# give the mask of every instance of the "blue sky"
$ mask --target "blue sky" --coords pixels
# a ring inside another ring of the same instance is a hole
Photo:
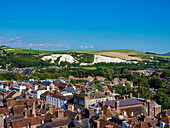
[[[4,44],[8,46],[41,49],[52,50],[75,49],[113,49],[132,49],[145,52],[146,51],[161,53],[165,53],[170,51],[170,7],[169,9],[170,1],[168,0],[0,0],[0,45]]]

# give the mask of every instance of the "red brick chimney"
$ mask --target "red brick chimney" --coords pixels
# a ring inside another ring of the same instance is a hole
[[[99,119],[103,119],[103,111],[100,111],[99,114]]]

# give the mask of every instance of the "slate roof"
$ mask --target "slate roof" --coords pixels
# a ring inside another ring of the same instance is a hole
[[[90,128],[90,126],[89,119],[87,118],[83,119],[82,118],[79,122],[77,119],[73,120],[71,124],[73,125],[69,127],[72,128]]]
[[[131,98],[126,98],[128,99],[119,99],[119,103],[120,103],[119,107],[126,106],[134,105],[143,104],[143,103],[135,99]],[[117,100],[111,100],[109,101],[105,101],[105,105],[111,106],[113,109],[115,106],[115,101]],[[102,102],[99,102],[100,107],[102,107]]]
[[[42,82],[41,85],[44,86],[50,86],[52,82]]]

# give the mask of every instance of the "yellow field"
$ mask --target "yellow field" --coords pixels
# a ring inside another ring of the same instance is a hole
[[[128,55],[138,55],[135,53],[127,53],[113,52],[100,52],[98,53],[94,53],[97,55],[104,55],[105,56],[118,58],[126,60],[136,60],[141,61],[144,60],[139,57],[133,57]]]

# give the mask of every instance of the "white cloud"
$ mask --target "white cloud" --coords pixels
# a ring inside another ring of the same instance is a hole
[[[17,40],[23,38],[21,36],[17,36],[17,37],[5,40],[8,41],[12,41]]]
[[[94,48],[94,46],[90,46],[90,48]]]
[[[85,49],[90,48],[94,48],[94,46],[86,46],[82,45],[78,48],[84,48]]]
[[[82,45],[78,48],[84,48],[84,45]]]
[[[30,43],[29,42],[28,46],[32,46],[34,44]]]

